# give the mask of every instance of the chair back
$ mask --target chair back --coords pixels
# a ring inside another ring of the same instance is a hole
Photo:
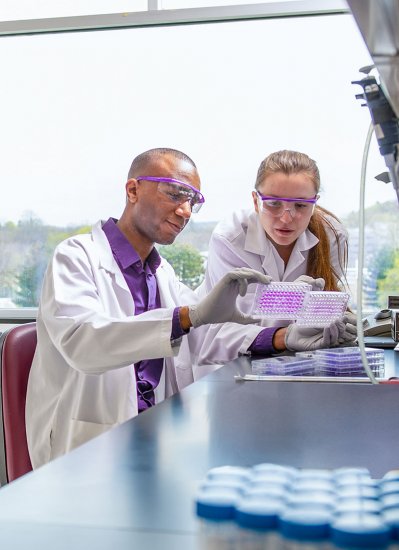
[[[3,440],[3,448],[0,452],[0,481],[2,485],[15,479],[32,470],[27,443],[25,419],[25,407],[28,379],[31,366],[37,342],[36,323],[32,322],[13,327],[1,335],[0,342],[0,347],[1,366],[0,370],[1,380],[1,403]]]

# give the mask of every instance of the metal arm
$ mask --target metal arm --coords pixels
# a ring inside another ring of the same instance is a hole
[[[351,83],[363,86],[363,94],[357,94],[355,98],[364,100],[366,102],[361,106],[368,106],[374,127],[375,134],[378,142],[380,152],[384,159],[389,172],[389,176],[394,188],[399,202],[399,126],[398,119],[389,102],[381,86],[377,81],[375,77],[368,74],[365,78]],[[368,67],[360,70],[364,72],[368,71],[373,67]],[[379,179],[382,179],[379,175]]]

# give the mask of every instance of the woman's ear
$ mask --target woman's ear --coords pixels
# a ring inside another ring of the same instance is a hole
[[[258,196],[256,192],[257,191],[252,191],[252,195],[254,206],[256,212],[259,213],[259,209]]]

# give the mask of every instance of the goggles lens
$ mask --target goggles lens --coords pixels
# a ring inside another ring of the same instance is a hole
[[[189,201],[192,213],[195,213],[199,211],[205,201],[203,196],[198,189],[184,182],[170,178],[144,176],[135,178],[138,181],[154,181],[158,183],[158,191],[163,195],[177,207],[185,202]]]
[[[276,197],[264,196],[257,192],[258,200],[262,207],[262,210],[274,217],[282,217],[285,211],[289,211],[291,216],[291,217],[300,216],[307,216],[312,214],[316,203],[319,197],[317,195],[309,199]]]

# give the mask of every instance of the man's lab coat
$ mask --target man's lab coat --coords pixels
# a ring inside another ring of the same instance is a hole
[[[108,241],[99,221],[91,233],[70,238],[58,245],[45,275],[37,323],[38,343],[29,378],[26,408],[26,422],[29,451],[33,467],[37,467],[138,414],[136,383],[134,363],[144,359],[166,358],[160,383],[155,393],[157,403],[194,381],[192,358],[195,330],[177,342],[170,342],[174,306],[188,305],[197,301],[195,293],[178,281],[171,266],[163,259],[156,273],[162,308],[147,312],[135,317],[133,299],[123,276],[113,257]],[[175,365],[174,358],[179,353],[179,364]]]
[[[292,282],[302,275],[306,274],[307,262],[310,249],[318,243],[318,238],[307,229],[297,240],[288,262],[286,266],[271,242],[266,236],[258,215],[254,210],[241,210],[217,225],[210,239],[207,266],[204,282],[197,290],[199,297],[207,294],[216,283],[226,272],[238,267],[248,267],[271,276],[273,281]],[[265,317],[260,325],[242,326],[230,323],[223,325],[211,325],[203,328],[202,345],[199,352],[202,363],[210,363],[230,361],[239,355],[248,353],[248,348],[265,326],[286,326],[290,321],[268,321]],[[334,217],[326,216],[333,225],[338,234],[339,246],[331,229],[325,226],[329,238],[331,263],[338,275],[344,276],[339,261],[339,250],[343,259],[344,245],[348,239],[347,231]],[[237,307],[246,313],[253,313],[256,285],[252,284],[248,288],[247,295],[237,298]]]

